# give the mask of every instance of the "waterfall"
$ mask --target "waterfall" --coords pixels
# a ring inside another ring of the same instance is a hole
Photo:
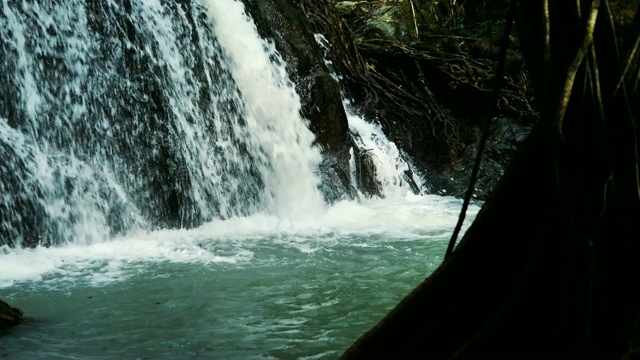
[[[377,188],[377,196],[403,196],[410,192],[426,194],[428,190],[424,180],[414,172],[410,157],[402,153],[392,141],[388,139],[379,123],[369,121],[359,113],[350,101],[342,93],[343,101],[343,106],[346,113],[352,140],[352,146],[350,153],[351,186],[355,189],[361,190],[359,178],[365,176],[373,178],[369,180],[369,185]],[[328,58],[331,44],[322,34],[314,34],[315,40],[323,51],[325,64],[331,71],[331,75],[338,83],[343,78],[336,73],[332,63]],[[362,169],[368,166],[372,167],[369,169]]]
[[[146,230],[162,227],[190,227],[212,220],[265,212],[288,218],[316,214],[324,209],[316,168],[321,160],[319,150],[312,146],[314,138],[300,115],[300,101],[285,71],[285,64],[271,43],[260,38],[239,0],[184,1],[126,0],[119,2],[96,0],[65,0],[50,2],[1,0],[0,7],[0,153],[0,245],[48,245],[71,242],[94,243],[138,229]]]
[[[379,124],[366,121],[364,117],[357,113],[350,102],[345,100],[344,105],[355,148],[351,148],[351,177],[354,182],[353,186],[357,188],[356,180],[364,171],[357,166],[365,166],[366,161],[355,161],[356,156],[367,158],[375,168],[375,176],[381,195],[386,196],[404,196],[409,192],[426,193],[426,186],[423,180],[412,171],[413,167],[408,156],[402,154],[395,144],[387,138]]]
[[[321,193],[318,189],[320,182],[315,172],[321,161],[320,151],[312,146],[314,136],[300,117],[301,103],[293,84],[288,78],[283,60],[277,52],[273,43],[260,38],[256,27],[244,10],[244,5],[236,0],[208,0],[209,12],[221,45],[230,62],[231,71],[246,104],[245,120],[250,133],[250,142],[255,153],[261,154],[262,169],[268,172],[264,174],[267,184],[269,206],[277,215],[293,218],[302,214],[309,216],[318,215],[324,207]]]

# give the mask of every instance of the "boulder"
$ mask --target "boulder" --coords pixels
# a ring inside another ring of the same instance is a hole
[[[23,319],[23,312],[19,309],[12,307],[7,303],[0,299],[0,332],[11,326],[15,326],[19,324]]]

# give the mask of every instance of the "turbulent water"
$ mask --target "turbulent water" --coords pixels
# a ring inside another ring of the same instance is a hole
[[[325,205],[317,172],[322,156],[301,114],[300,99],[272,42],[260,38],[250,16],[238,0],[216,0],[184,2],[145,0],[116,2],[68,0],[51,2],[1,0],[0,5],[0,96],[0,298],[24,310],[28,321],[0,337],[0,358],[334,358],[371,326],[439,264],[461,204],[457,199],[427,195],[420,178],[411,172],[411,162],[385,136],[379,126],[359,116],[345,100],[349,126],[358,146],[366,151],[376,169],[374,178],[382,196]],[[352,157],[354,178],[358,167]],[[410,188],[407,175],[418,191]]]
[[[315,216],[323,205],[315,172],[321,159],[319,150],[311,146],[314,138],[299,115],[301,104],[281,59],[271,43],[258,37],[256,28],[239,1],[223,0],[179,3],[155,0],[115,2],[105,1],[17,2],[5,0],[1,3],[0,30],[0,79],[4,85],[0,92],[0,169],[5,175],[0,183],[0,233],[4,244],[96,242],[137,229],[167,226],[194,226],[214,219],[265,211],[286,216],[305,212]]]
[[[168,358],[335,358],[375,323],[440,263],[460,205],[459,201],[443,197],[411,195],[394,199],[338,203],[319,219],[289,223],[269,214],[212,222],[194,230],[142,233],[97,244],[6,251],[0,258],[0,297],[24,309],[30,320],[0,339],[0,358],[35,358]]]

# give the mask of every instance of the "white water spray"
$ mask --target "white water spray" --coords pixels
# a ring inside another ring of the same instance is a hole
[[[380,185],[383,194],[388,197],[406,196],[412,190],[406,180],[412,181],[418,186],[421,193],[424,193],[424,187],[423,180],[413,172],[409,163],[403,157],[400,151],[394,143],[387,138],[379,124],[367,122],[363,117],[355,112],[350,102],[344,101],[343,103],[354,141],[365,155],[370,157],[376,168],[376,180]],[[351,169],[353,178],[357,177],[353,157],[357,155],[352,151]],[[412,178],[407,179],[408,175]]]
[[[277,52],[273,44],[260,38],[255,25],[245,11],[243,3],[236,0],[208,0],[209,15],[213,22],[218,39],[231,64],[231,71],[244,101],[246,109],[245,115],[254,152],[261,154],[267,194],[271,211],[287,219],[316,216],[324,211],[324,203],[318,187],[320,180],[316,173],[321,157],[319,149],[312,146],[315,137],[307,127],[300,115],[301,107],[300,100],[292,83],[288,78],[283,60]]]
[[[266,212],[287,220],[316,215],[326,210],[318,186],[320,180],[316,173],[321,158],[319,150],[311,145],[315,139],[300,116],[300,101],[273,44],[261,39],[240,2],[229,0],[178,2],[151,0],[126,2],[67,0],[52,2],[20,2],[0,0],[0,78],[2,82],[0,111],[0,185],[4,193],[0,199],[0,244],[30,244],[93,243],[140,229],[195,226],[207,221]]]
[[[344,107],[348,122],[355,143],[359,148],[360,156],[369,156],[376,168],[375,174],[376,180],[380,186],[383,195],[395,197],[400,196],[406,196],[408,192],[412,191],[406,180],[412,181],[417,186],[420,193],[425,194],[427,189],[424,180],[413,171],[413,167],[408,157],[403,156],[395,144],[387,138],[379,124],[370,121],[359,115],[350,101],[344,98],[342,93]],[[322,34],[314,34],[316,41],[324,51],[324,61],[331,72],[331,76],[338,82],[342,77],[336,74],[331,61],[327,59],[331,44]],[[356,180],[357,176],[355,156],[359,156],[352,147],[350,160],[352,186],[357,189],[358,185]]]

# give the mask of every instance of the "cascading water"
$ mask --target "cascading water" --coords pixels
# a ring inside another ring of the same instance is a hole
[[[320,161],[320,152],[312,147],[313,136],[299,116],[300,101],[285,72],[283,62],[271,44],[261,39],[239,1],[227,0],[176,3],[157,0],[113,2],[69,0],[53,3],[3,1],[0,19],[0,49],[4,102],[0,102],[0,170],[3,176],[0,182],[0,243],[20,245],[99,241],[137,228],[193,226],[212,219],[251,214],[261,209],[287,218],[324,211],[315,169]]]
[[[387,138],[379,124],[367,122],[363,117],[357,114],[349,101],[343,101],[348,120],[350,129],[354,144],[351,151],[351,171],[354,182],[364,174],[365,170],[357,167],[363,167],[369,164],[374,167],[375,179],[381,195],[386,196],[406,196],[408,192],[426,193],[426,187],[423,180],[413,172],[411,166],[394,143]],[[358,155],[361,161],[355,161]]]
[[[418,194],[427,194],[427,189],[424,180],[413,171],[408,156],[404,156],[393,142],[388,139],[379,124],[368,121],[358,113],[350,101],[343,97],[343,103],[351,134],[352,143],[350,164],[352,187],[359,190],[363,182],[363,177],[369,177],[368,182],[374,193],[379,196],[404,196],[409,192],[414,192]],[[340,75],[336,74],[331,61],[327,59],[331,44],[322,34],[315,34],[314,39],[323,50],[325,64],[331,71],[331,76],[337,81],[341,80]]]
[[[322,197],[318,189],[320,179],[315,172],[321,160],[321,155],[317,148],[312,147],[314,137],[300,117],[301,106],[299,97],[287,75],[284,63],[272,43],[259,38],[256,27],[244,11],[243,3],[233,0],[208,0],[210,17],[213,21],[220,43],[231,62],[231,71],[246,104],[245,118],[255,153],[261,154],[262,169],[266,172],[263,177],[267,183],[268,201],[271,210],[278,215],[290,218],[299,217],[302,213],[311,216],[318,216],[324,208]],[[229,16],[230,13],[243,16]]]

